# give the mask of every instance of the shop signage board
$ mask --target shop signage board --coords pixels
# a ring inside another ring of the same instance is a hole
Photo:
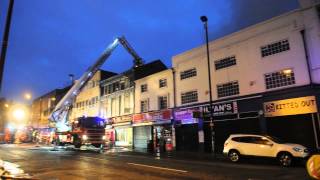
[[[134,124],[139,123],[153,122],[162,121],[166,121],[171,120],[171,110],[162,110],[164,111],[159,111],[151,112],[136,114],[133,115],[133,119],[132,120]]]
[[[175,113],[175,120],[182,122],[180,123],[182,124],[186,124],[197,123],[197,121],[194,116],[194,112],[198,112],[200,110],[197,108],[189,108],[191,109],[177,110],[173,113]]]
[[[290,115],[294,115],[312,113],[316,113],[317,111],[316,99],[315,96],[308,96],[304,97],[294,98],[288,99],[275,101],[267,102],[264,103],[264,111],[265,117],[283,116]]]
[[[111,118],[111,120],[111,122],[114,124],[127,122],[131,122],[132,120],[132,115],[123,115],[125,116],[121,116],[110,118],[108,121],[110,121]]]
[[[214,104],[212,104],[213,115],[216,116],[221,115],[234,114],[238,113],[238,109],[237,102],[235,101],[231,101],[233,102],[229,102]],[[210,114],[210,106],[208,105],[203,108],[203,111],[206,117],[207,116]]]

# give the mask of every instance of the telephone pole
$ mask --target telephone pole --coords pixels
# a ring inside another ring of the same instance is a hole
[[[1,52],[0,59],[0,92],[2,88],[2,83],[4,67],[5,63],[6,53],[8,45],[9,34],[11,21],[12,14],[13,8],[14,0],[9,0],[9,4],[7,14],[5,25],[4,35],[3,36]]]

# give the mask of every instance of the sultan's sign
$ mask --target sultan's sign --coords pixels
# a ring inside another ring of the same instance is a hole
[[[280,116],[293,115],[302,114],[313,113],[317,112],[317,108],[315,96],[305,96],[307,97],[294,98],[276,101],[266,102],[264,104],[264,113],[266,117]]]
[[[212,104],[212,109],[214,117],[215,116],[223,115],[232,114],[238,113],[238,108],[236,100],[231,102],[222,103],[216,104]],[[203,108],[203,112],[205,116],[209,116],[210,110],[210,106],[206,106]]]

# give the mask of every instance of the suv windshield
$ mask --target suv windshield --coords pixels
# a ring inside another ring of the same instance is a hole
[[[281,144],[286,143],[284,141],[276,137],[272,136],[264,136],[275,142],[279,144]]]

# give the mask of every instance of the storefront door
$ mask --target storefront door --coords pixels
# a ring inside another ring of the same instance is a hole
[[[137,149],[147,149],[148,147],[148,143],[152,143],[152,126],[136,126],[138,127],[134,127],[134,148]]]
[[[118,146],[132,146],[132,139],[133,141],[132,137],[133,131],[131,127],[116,127],[115,130],[116,134],[116,138],[115,145]]]
[[[199,142],[198,141],[198,124],[184,124],[180,125],[177,125],[175,130],[176,136],[176,149],[179,151],[198,151]]]

